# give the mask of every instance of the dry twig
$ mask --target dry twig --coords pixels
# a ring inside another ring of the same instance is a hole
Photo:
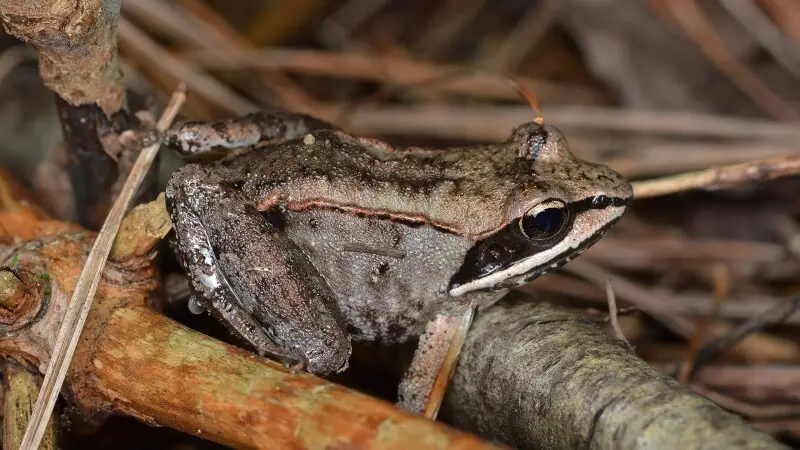
[[[713,322],[717,317],[723,301],[727,298],[729,289],[729,275],[727,269],[723,266],[718,264],[713,266],[713,277],[715,282],[714,289],[714,297],[713,306],[706,315],[699,320],[687,347],[686,353],[681,363],[677,378],[681,383],[687,383],[694,366],[694,361],[701,347],[706,340]]]
[[[630,346],[630,344],[626,338],[619,323],[618,316],[618,310],[616,302],[616,298],[612,283],[611,278],[606,279],[606,295],[608,304],[610,321],[616,338],[624,342]]]
[[[800,9],[798,3],[793,0],[770,0],[760,2],[760,4],[770,11],[771,19],[778,23],[789,38],[793,39],[796,45],[800,45]]]
[[[689,375],[690,379],[694,373],[702,366],[712,361],[720,354],[730,349],[745,337],[755,332],[776,324],[781,323],[796,312],[800,307],[800,296],[794,296],[782,303],[770,309],[764,313],[740,324],[730,330],[722,336],[711,341],[697,353],[694,365]]]
[[[615,275],[602,267],[590,262],[585,258],[579,258],[571,262],[563,268],[589,281],[602,289],[606,279],[613,276],[615,280],[615,289],[616,295],[644,311],[674,332],[688,340],[693,332],[695,327],[694,323],[684,315],[675,314],[674,308],[670,307],[670,302],[667,296],[655,292],[617,274]],[[747,360],[756,361],[785,361],[798,357],[798,348],[796,344],[761,333],[748,335],[746,340],[736,347],[738,354]],[[725,324],[720,324],[712,329],[715,336],[723,334],[729,327]]]
[[[796,78],[800,78],[800,59],[798,55],[797,48],[770,19],[754,1],[720,0],[721,5],[728,10],[731,15],[735,17],[744,28],[748,30],[781,65]]]
[[[320,25],[318,34],[324,43],[335,48],[348,47],[352,47],[356,45],[350,37],[351,33],[379,11],[385,6],[391,2],[391,0],[351,0],[346,2],[333,13],[324,19]]]
[[[246,49],[233,53],[218,49],[191,50],[184,54],[186,59],[208,70],[226,71],[247,69],[270,70],[282,70],[305,74],[407,86],[438,78],[452,77],[448,83],[438,83],[429,89],[494,99],[509,100],[518,100],[518,95],[510,88],[502,75],[476,72],[470,77],[452,75],[471,70],[462,66],[422,61],[394,55],[374,55],[358,52],[337,52],[303,49]],[[581,87],[524,77],[519,80],[544,101],[557,101],[562,104],[573,102],[597,102],[602,98],[598,93]]]
[[[800,120],[800,113],[780,97],[745,65],[731,54],[718,34],[714,31],[713,26],[705,16],[696,0],[661,0],[689,37],[695,41],[711,62],[744,92],[750,97],[753,102],[775,117],[795,121]]]
[[[793,126],[773,121],[738,117],[680,112],[638,110],[606,107],[566,106],[545,106],[544,111],[547,122],[566,130],[568,137],[571,132],[578,130],[633,133],[637,135],[650,134],[678,136],[685,138],[761,139],[795,145],[800,139],[800,130]],[[349,119],[350,131],[361,134],[398,136],[413,135],[484,142],[504,140],[512,128],[533,119],[530,108],[526,106],[421,105],[372,107],[355,110]]]
[[[741,184],[745,182],[769,180],[781,177],[796,175],[800,172],[800,155],[792,155],[718,167],[649,180],[634,182],[634,196],[639,199],[664,195],[694,189],[718,189]]]
[[[800,415],[800,405],[793,404],[771,405],[759,405],[739,400],[733,397],[699,386],[693,385],[692,389],[699,394],[707,398],[722,407],[748,418],[762,420],[779,418]]]
[[[517,72],[525,57],[543,39],[564,3],[560,0],[545,0],[528,7],[526,12],[513,29],[503,40],[499,45],[490,49],[490,54],[477,64],[483,67],[499,71]]]
[[[149,70],[168,75],[170,82],[174,83],[178,80],[185,83],[187,87],[205,99],[235,114],[244,114],[258,110],[258,107],[212,77],[195,68],[190,64],[176,58],[162,48],[146,34],[125,19],[121,19],[119,23],[119,34],[121,49],[137,54],[147,61]]]
[[[185,11],[189,12],[196,23],[203,47],[223,49],[229,56],[254,47],[253,41],[244,37],[212,8],[204,2],[196,0],[176,0]],[[320,106],[307,95],[300,86],[282,72],[274,70],[270,70],[260,74],[246,74],[238,81],[245,80],[249,82],[237,84],[249,90],[253,90],[250,86],[255,85],[259,88],[265,88],[271,95],[271,99],[262,98],[262,102],[268,100],[267,104],[275,103],[280,109],[318,115],[322,119],[329,119]],[[288,18],[278,15],[280,22],[285,27]],[[260,24],[268,27],[271,33],[277,31],[276,27]],[[313,2],[318,7],[324,3]],[[281,14],[274,10],[272,14]],[[253,80],[253,75],[257,76],[257,80]],[[275,9],[278,5],[267,8]]]
[[[694,326],[690,320],[685,317],[671,314],[665,305],[669,304],[662,297],[622,277],[612,274],[600,266],[589,262],[584,259],[577,259],[564,266],[564,270],[571,272],[589,281],[599,287],[604,287],[607,279],[613,277],[615,281],[615,293],[630,303],[651,315],[677,334],[685,338],[691,336]]]

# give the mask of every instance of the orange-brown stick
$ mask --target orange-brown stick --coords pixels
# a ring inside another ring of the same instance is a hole
[[[74,375],[90,377],[95,381],[76,394],[83,404],[108,405],[111,409],[237,448],[265,448],[442,449],[492,449],[499,448],[470,435],[402,411],[387,403],[307,374],[292,375],[280,365],[207,337],[146,308],[120,308],[112,314],[106,328],[94,345],[89,373]]]

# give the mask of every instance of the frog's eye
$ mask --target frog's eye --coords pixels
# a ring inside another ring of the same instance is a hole
[[[559,200],[547,200],[535,206],[529,210],[520,218],[519,225],[521,233],[529,239],[538,241],[543,240],[547,240],[561,233],[565,228],[569,220],[569,211],[566,204]]]

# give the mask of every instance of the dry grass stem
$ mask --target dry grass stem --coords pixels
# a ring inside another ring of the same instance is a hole
[[[761,181],[800,174],[800,155],[792,155],[790,156],[778,157],[725,166],[649,180],[634,182],[634,195],[638,199],[660,196],[695,189],[717,189],[729,187],[751,181]]]
[[[618,310],[616,302],[616,298],[611,278],[606,279],[606,294],[609,311],[609,316],[611,324],[615,334],[616,338],[624,342],[630,346],[629,342],[626,338],[619,323],[618,314]]]
[[[117,199],[114,203],[96,239],[76,284],[55,343],[44,380],[20,448],[26,450],[37,449],[45,433],[49,417],[54,407],[92,303],[93,298],[101,278],[102,271],[123,218],[132,199],[154,160],[160,146],[160,141],[143,149],[139,155]],[[180,85],[173,95],[157,125],[158,132],[163,132],[170,126],[186,98],[185,86]]]
[[[699,319],[696,327],[687,347],[685,355],[681,363],[677,378],[681,383],[687,383],[693,370],[695,358],[708,337],[710,329],[719,314],[720,309],[723,302],[728,297],[730,286],[729,277],[729,273],[725,266],[716,263],[712,270],[712,277],[714,281],[714,294],[713,305],[707,314]]]

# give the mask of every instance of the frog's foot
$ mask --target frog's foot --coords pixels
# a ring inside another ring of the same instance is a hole
[[[233,333],[252,345],[259,356],[266,357],[279,361],[291,359],[292,357],[287,355],[285,351],[274,343],[266,334],[258,322],[249,314],[232,298],[213,302],[211,310],[219,319],[228,324]]]
[[[305,371],[307,366],[307,362],[303,360],[299,359],[291,358],[284,358],[283,364],[289,371],[292,375],[296,375],[300,373]]]
[[[429,323],[422,335],[410,366],[399,387],[399,397],[398,406],[404,409],[432,419],[436,418],[448,384],[454,372],[459,355],[474,315],[474,308],[471,304],[459,314],[439,315]]]
[[[316,130],[325,129],[335,129],[332,125],[304,114],[283,112],[258,112],[238,117],[216,121],[205,122],[197,121],[185,122],[168,130],[164,133],[164,145],[177,151],[184,156],[197,156],[208,153],[225,152],[235,149],[252,146],[260,142],[279,138],[294,139]]]

